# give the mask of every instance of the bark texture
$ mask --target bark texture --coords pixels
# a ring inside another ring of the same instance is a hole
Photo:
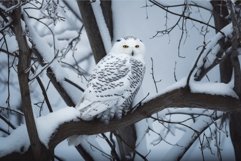
[[[90,44],[92,50],[96,63],[98,63],[100,59],[102,59],[106,54],[105,47],[104,49],[104,44],[101,37],[100,31],[99,31],[95,16],[90,1],[77,1],[83,21],[85,28]]]
[[[235,82],[235,87],[234,89],[239,96],[240,96],[240,83],[239,79],[240,75],[240,68],[239,61],[235,52],[237,52],[237,44],[237,40],[233,39],[232,41],[236,41],[229,44],[225,43],[224,41],[220,41],[219,43],[222,49],[226,49],[230,47],[232,47],[231,56],[227,56],[219,65],[220,69],[220,76],[221,82],[227,83],[231,81],[233,72],[234,71]],[[237,112],[231,112],[229,116],[230,118],[229,127],[230,125],[230,135],[233,146],[234,148],[236,161],[241,160],[241,125],[239,120],[241,116],[241,112],[239,111],[235,111]],[[228,10],[228,5],[226,1],[222,0],[219,1],[213,0],[211,2],[213,6],[214,10],[213,12],[215,25],[218,30],[220,30],[224,27],[230,23],[229,21],[226,17],[230,14]],[[235,23],[232,24],[235,25]]]
[[[49,160],[51,157],[49,154],[47,149],[40,141],[38,134],[32,109],[30,94],[28,80],[29,72],[30,70],[31,52],[27,44],[26,38],[22,29],[21,22],[21,8],[17,8],[12,14],[12,17],[14,21],[13,28],[14,33],[15,33],[19,48],[19,52],[18,71],[18,75],[20,90],[21,94],[22,108],[25,118],[26,125],[30,141],[31,146],[30,147],[31,154],[34,159],[34,160],[39,161]]]

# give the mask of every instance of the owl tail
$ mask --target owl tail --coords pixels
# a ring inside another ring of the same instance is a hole
[[[99,114],[109,109],[111,107],[107,104],[106,104],[98,102],[96,102],[92,103],[89,107],[87,107],[82,110],[80,110],[81,116],[80,114],[80,118],[87,121],[92,119]]]
[[[98,101],[92,102],[86,99],[83,102],[76,106],[76,109],[80,111],[80,117],[82,120],[89,121],[91,120],[98,115],[104,112],[104,111],[108,111],[115,103],[116,105],[116,100],[106,101],[102,102]],[[73,135],[67,139],[69,145],[75,145],[75,146],[79,145],[83,141],[86,136],[84,135]]]
[[[111,108],[115,107],[116,101],[117,100],[109,100],[100,102],[100,101],[91,102],[87,100],[84,101],[84,102],[77,107],[75,108],[78,109],[80,112],[80,118],[84,120],[89,121],[91,120],[98,115],[104,112],[104,111],[108,111]]]

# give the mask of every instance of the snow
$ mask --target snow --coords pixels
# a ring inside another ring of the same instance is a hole
[[[84,161],[84,160],[80,154],[78,152],[74,146],[68,146],[68,144],[67,140],[62,141],[64,142],[59,143],[56,147],[54,151],[57,156],[62,159],[63,158],[67,158],[67,160],[72,161]]]
[[[183,78],[175,83],[174,83],[171,85],[165,88],[159,92],[159,94],[151,97],[147,97],[149,98],[145,101],[149,102],[148,101],[156,98],[159,97],[159,96],[172,91],[178,89],[185,87],[186,85],[187,78],[185,78],[187,77]]]
[[[38,132],[39,137],[42,143],[47,147],[48,147],[48,143],[51,137],[51,136],[55,131],[57,127],[65,122],[73,121],[78,120],[79,112],[79,111],[74,108],[68,107],[66,107],[42,117],[36,119],[36,124]],[[0,157],[9,154],[13,152],[24,152],[29,149],[30,143],[26,127],[26,125],[21,125],[8,136],[6,137],[0,137],[0,143],[1,141],[0,148]]]
[[[214,95],[229,96],[233,97],[237,99],[239,98],[237,94],[234,92],[233,88],[230,84],[220,83],[216,83],[208,82],[210,83],[198,82],[191,82],[190,84],[190,88],[192,93],[202,93]]]
[[[232,23],[230,23],[230,24],[226,26],[221,30],[224,34],[225,35],[221,34],[219,31],[214,37],[213,36],[205,48],[204,54],[203,52],[197,64],[197,68],[199,68],[203,66],[203,63],[205,67],[207,67],[211,64],[212,64],[213,61],[211,60],[215,60],[214,57],[216,57],[217,52],[218,52],[220,47],[219,46],[218,41],[224,37],[224,35],[227,36],[226,37],[230,36],[231,32],[232,34],[233,28]],[[209,61],[204,62],[203,59],[204,61],[207,56],[209,59]],[[210,55],[212,56],[209,56]]]
[[[84,149],[92,156],[94,160],[103,161],[105,161],[109,159],[105,154],[107,152],[108,155],[110,152],[110,147],[106,145],[105,139],[104,141],[103,138],[101,143],[99,139],[98,140],[99,136],[97,135],[90,135],[88,136],[83,136],[81,144],[83,147],[87,147]]]
[[[208,116],[208,118],[201,116],[197,121],[197,122],[192,125],[191,128],[187,128],[187,130],[183,136],[176,144],[176,146],[174,146],[166,153],[164,158],[171,161],[173,160],[177,160],[179,155],[183,152],[185,151],[185,147],[187,147],[187,145],[199,134],[192,130],[193,129],[199,132],[200,132],[207,127],[208,127],[208,125],[213,123],[213,119],[209,118]]]
[[[80,17],[81,17],[80,14],[79,8],[77,2],[72,0],[62,0],[66,2],[64,3],[67,3],[74,12]],[[76,21],[75,20],[75,22],[76,22]]]
[[[200,93],[214,95],[229,96],[237,99],[239,98],[238,96],[233,89],[233,85],[229,84],[222,83],[206,82],[191,81],[189,85],[190,87],[191,93]],[[184,88],[186,86],[187,78],[185,77],[175,83],[165,88],[157,95],[153,97],[148,97],[147,101],[154,99],[164,94],[175,90],[178,89]]]
[[[55,46],[54,44],[54,47],[50,47],[43,38],[41,38],[33,27],[33,20],[29,18],[28,17],[26,14],[23,14],[26,20],[27,21],[25,21],[29,31],[30,41],[32,41],[34,46],[35,46],[40,53],[43,58],[45,62],[49,63],[52,70],[53,71],[58,82],[62,82],[66,76],[66,75],[63,70],[58,61],[58,53],[54,48]],[[54,39],[55,39],[54,35],[53,38]]]
[[[72,86],[74,85],[72,85],[67,82],[61,82],[61,84],[69,95],[71,96],[71,98],[74,102],[76,105],[80,100],[81,96],[83,92],[79,89]],[[69,80],[70,80],[74,83],[76,84],[84,90],[86,89],[87,80],[84,79],[77,74],[72,70],[65,68],[65,70],[68,76]]]
[[[15,52],[19,49],[18,48],[17,42],[15,38],[16,37],[11,36],[7,37],[6,42],[7,40],[7,44],[12,44],[8,46],[9,53],[10,52]]]
[[[73,82],[80,81],[80,78],[76,78],[79,76],[79,73],[70,72],[65,70],[61,63],[62,59],[60,54],[66,54],[70,55],[73,60],[73,55],[69,54],[72,50],[69,51],[64,48],[68,43],[67,39],[75,38],[79,35],[78,31],[82,26],[78,20],[76,23],[76,17],[67,13],[61,13],[64,11],[60,10],[60,13],[67,17],[70,22],[69,23],[59,22],[59,25],[53,26],[50,22],[46,22],[47,24],[49,23],[51,24],[47,27],[44,25],[40,25],[36,26],[35,20],[30,18],[25,14],[24,15],[25,19],[27,19],[27,28],[29,31],[30,40],[37,49],[47,65],[44,67],[38,67],[35,75],[31,75],[30,79],[36,76],[45,68],[50,67],[52,70],[56,79],[66,91],[70,96],[76,105],[80,99],[81,93],[79,90],[63,80],[70,77],[75,78]],[[78,58],[84,54],[91,52],[89,45],[84,43],[80,45],[77,45],[79,40],[82,38],[87,41],[86,33],[80,36],[78,41],[76,41],[76,45],[73,45],[77,56],[74,58]],[[74,25],[70,25],[71,21]],[[42,73],[46,73],[46,69],[45,71]],[[72,5],[74,4],[70,3],[72,7]],[[62,51],[67,51],[63,53]],[[72,62],[69,64],[73,64]]]
[[[21,126],[14,130],[9,136],[5,138],[6,137],[0,137],[0,157],[1,157],[13,152],[25,152],[28,148],[30,144],[29,138],[27,137],[28,135],[27,131],[26,126]]]
[[[176,89],[185,87],[186,86],[187,78],[185,77],[181,79],[175,83],[174,83],[171,85],[167,87],[162,91],[160,92],[161,94],[166,93],[167,93]]]
[[[42,117],[38,118],[36,122],[39,136],[41,141],[43,142],[45,146],[47,146],[50,138],[53,133],[60,124],[74,120],[78,120],[77,118],[80,116],[79,111],[72,107],[66,107]],[[51,123],[51,124],[48,123],[52,122]],[[47,125],[49,126],[46,126]]]
[[[146,137],[145,136],[148,130],[148,124],[146,119],[144,119],[140,121],[135,124],[137,138],[136,143],[136,150],[140,153],[146,155],[144,154],[148,154],[147,143]],[[136,155],[135,160],[141,160],[138,155]]]

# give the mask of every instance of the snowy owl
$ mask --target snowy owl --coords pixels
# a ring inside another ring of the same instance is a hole
[[[145,68],[144,59],[145,47],[141,40],[134,37],[125,37],[116,41],[113,46],[109,53],[97,64],[92,73],[86,89],[79,103],[76,107],[81,113],[80,118],[84,120],[91,120],[96,117],[101,119],[103,121],[107,122],[114,117],[121,118],[123,114],[130,110],[132,103],[133,99],[137,93],[141,85],[144,76]]]

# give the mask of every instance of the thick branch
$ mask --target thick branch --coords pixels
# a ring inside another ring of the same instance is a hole
[[[111,7],[112,1],[110,0],[101,0],[101,1],[100,5],[102,9],[102,13],[103,13],[106,24],[109,31],[110,37],[112,41],[113,39],[113,26],[112,11]]]
[[[95,134],[102,133],[115,130],[135,123],[149,116],[166,108],[171,107],[186,107],[203,108],[224,111],[229,111],[240,110],[241,103],[237,99],[227,96],[212,95],[206,94],[190,93],[186,88],[180,88],[182,89],[177,89],[159,96],[145,103],[132,113],[125,116],[120,120],[114,120],[109,123],[111,124],[106,125],[98,121],[93,121],[87,122],[83,121],[73,122],[67,122],[61,125],[57,130],[52,136],[52,138],[49,143],[49,147],[51,151],[54,149],[57,144],[69,136],[78,134],[90,135]]]
[[[58,82],[51,68],[48,68],[47,71],[47,75],[49,78],[51,82],[62,98],[68,106],[73,106],[74,108],[75,104],[74,101],[72,99],[61,84]],[[33,48],[32,50],[35,55],[37,56],[39,62],[43,67],[44,63],[43,58],[40,53],[36,48]]]
[[[106,52],[104,46],[99,29],[94,14],[90,1],[77,1],[82,17],[86,32],[94,55],[95,61],[97,62],[106,55]]]
[[[211,3],[213,7],[214,22],[217,29],[220,30],[231,22],[225,17],[228,17],[229,14],[227,6],[226,1],[222,0],[220,1],[212,0]],[[220,70],[220,76],[221,82],[227,83],[231,80],[232,74],[232,65],[231,61],[230,56],[225,57],[222,62],[221,61],[219,66]],[[225,50],[223,51],[221,51],[219,55],[221,56],[225,51],[227,49],[231,46],[231,42],[225,42],[225,39],[221,39],[221,41],[219,41],[220,47]]]
[[[89,135],[96,134],[118,130],[121,128],[126,127],[148,117],[153,114],[162,110],[166,108],[173,107],[180,107],[178,108],[186,107],[190,107],[208,109],[224,111],[236,111],[240,110],[241,104],[239,100],[232,97],[226,96],[205,94],[201,93],[191,93],[185,88],[179,88],[181,89],[176,89],[169,92],[161,95],[146,102],[141,106],[140,106],[132,113],[128,114],[119,120],[112,120],[108,125],[103,123],[99,121],[94,120],[89,122],[83,121],[74,121],[66,122],[62,124],[56,129],[51,138],[48,144],[49,151],[53,153],[55,146],[63,140],[68,137],[74,135]],[[29,150],[22,154],[16,154],[16,152],[3,157],[0,159],[7,160],[17,155],[17,158],[21,158],[25,157],[29,154]]]
[[[231,61],[233,69],[234,81],[234,89],[236,93],[240,96],[241,96],[241,82],[240,84],[241,77],[240,64],[238,48],[240,47],[240,33],[241,35],[240,28],[240,9],[238,13],[235,12],[235,8],[236,6],[231,2],[233,1],[229,0],[227,2],[227,7],[228,7],[230,11],[230,15],[233,26],[234,34],[233,33],[232,43],[231,47],[232,46],[231,50],[232,54],[231,57]],[[229,124],[230,128],[230,133],[231,139],[233,146],[235,154],[235,159],[237,160],[241,160],[241,148],[240,150],[241,140],[240,138],[241,134],[241,130],[240,132],[241,125],[239,119],[240,121],[241,112],[232,112],[230,115],[230,120]]]
[[[233,35],[234,35],[232,39],[232,46],[231,53],[232,51],[231,60],[233,66],[234,72],[234,89],[236,93],[240,96],[241,96],[241,82],[240,84],[241,78],[241,74],[239,58],[238,59],[239,52],[237,51],[240,45],[240,34],[241,34],[239,29],[240,27],[240,25],[237,18],[235,13],[233,4],[231,0],[228,0],[227,3],[230,10],[230,14],[233,26]]]

